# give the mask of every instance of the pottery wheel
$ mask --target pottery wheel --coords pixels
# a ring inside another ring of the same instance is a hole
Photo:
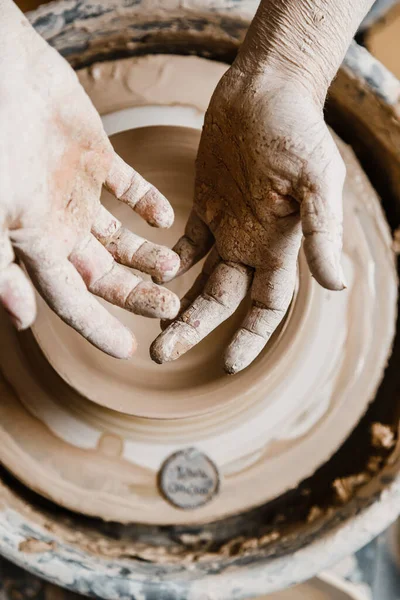
[[[64,506],[86,514],[123,522],[168,523],[194,523],[215,519],[265,503],[298,484],[332,456],[354,428],[376,394],[391,348],[396,315],[397,279],[390,233],[378,198],[350,149],[335,137],[348,169],[344,193],[344,244],[343,263],[348,289],[342,293],[325,291],[311,278],[304,256],[300,256],[297,290],[286,319],[255,363],[237,376],[226,376],[222,370],[221,355],[246,307],[178,361],[160,366],[150,360],[148,348],[159,332],[159,324],[108,305],[109,309],[134,331],[140,346],[132,361],[119,361],[101,353],[58,319],[38,297],[39,314],[32,333],[16,334],[4,314],[0,315],[3,339],[0,351],[2,401],[0,407],[0,455],[5,466],[28,486]],[[95,65],[79,73],[80,79],[99,111],[116,151],[168,197],[175,209],[175,225],[168,231],[151,230],[136,214],[104,192],[103,203],[126,226],[146,238],[171,247],[182,232],[192,203],[195,159],[204,113],[212,92],[227,65],[194,57],[156,55]],[[203,451],[220,473],[219,492],[206,506],[184,511],[170,504],[158,490],[157,479],[161,465],[177,451],[190,447]],[[182,296],[198,273],[200,266],[168,286]]]

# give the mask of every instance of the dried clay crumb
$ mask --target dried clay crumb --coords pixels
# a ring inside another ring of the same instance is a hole
[[[19,551],[27,553],[40,553],[47,552],[51,550],[54,550],[56,546],[55,542],[48,542],[41,540],[36,539],[31,537],[26,539],[21,542],[18,547]]]
[[[182,552],[181,548],[174,549],[162,547],[147,547],[146,544],[136,544],[135,549],[127,549],[123,553],[119,547],[114,553],[107,551],[107,556],[119,556],[124,555],[125,557],[138,558],[160,564],[183,564],[188,565],[199,562],[205,562],[210,563],[211,560],[219,560],[223,557],[228,557],[240,555],[245,555],[256,549],[263,547],[279,538],[280,534],[275,530],[267,534],[263,535],[258,538],[246,538],[242,536],[230,540],[219,549],[215,551],[208,551],[207,547],[197,548],[190,551]],[[185,541],[198,544],[201,537],[203,541],[209,546],[212,541],[209,536],[192,536],[188,534],[183,534]],[[86,545],[93,553],[101,551],[101,540],[97,540],[93,547]]]
[[[279,539],[280,535],[278,531],[273,531],[258,538],[245,538],[242,536],[231,540],[222,546],[219,551],[219,555],[228,557],[243,554],[250,550],[255,550],[265,546],[273,541]]]
[[[366,467],[369,472],[374,474],[378,472],[380,469],[382,465],[383,459],[383,457],[374,455],[370,457],[367,463]]]
[[[351,475],[347,477],[339,478],[335,479],[332,484],[338,500],[343,503],[347,502],[353,495],[355,490],[360,486],[365,483],[370,479],[367,473],[360,473],[356,475]]]
[[[308,514],[307,519],[307,523],[312,523],[322,516],[324,512],[319,506],[315,505],[313,506],[312,506]]]
[[[377,422],[371,425],[371,441],[372,445],[376,448],[389,449],[393,447],[395,443],[394,434],[391,428],[387,425]]]
[[[241,550],[249,550],[258,549],[265,546],[273,541],[279,539],[280,535],[276,530],[272,532],[264,535],[259,538],[255,538],[247,539],[241,546]]]
[[[198,534],[192,534],[184,533],[179,536],[181,543],[187,546],[201,546],[212,543],[213,537],[211,533],[206,531],[207,532],[201,532]]]
[[[323,517],[327,518],[331,516],[335,513],[335,509],[333,506],[329,506],[322,508],[316,505],[311,507],[308,513],[306,520],[309,524],[314,522],[320,518]]]

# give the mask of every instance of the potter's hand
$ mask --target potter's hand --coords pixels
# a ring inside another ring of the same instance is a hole
[[[234,373],[248,366],[262,349],[286,313],[295,288],[297,259],[303,231],[305,237],[304,248],[311,272],[322,286],[334,290],[343,289],[343,281],[340,263],[342,236],[342,218],[341,201],[345,170],[341,157],[323,119],[322,106],[310,94],[263,74],[249,77],[234,67],[221,79],[207,112],[197,160],[195,198],[194,207],[184,235],[174,249],[181,257],[181,273],[190,268],[215,244],[205,263],[202,273],[182,301],[180,317],[165,330],[152,346],[152,357],[158,362],[174,360],[196,344],[233,313],[250,288],[252,303],[248,313],[225,353],[224,364],[228,373]]]
[[[172,319],[177,313],[179,301],[170,291],[142,279],[118,263],[140,270],[162,279],[173,276],[179,267],[179,257],[170,250],[146,241],[127,230],[99,203],[102,184],[120,200],[127,204],[151,225],[168,228],[173,222],[173,212],[167,200],[115,153],[104,131],[100,118],[68,64],[35,33],[21,13],[7,0],[0,0],[2,19],[0,35],[0,229],[0,301],[20,330],[28,327],[35,318],[35,301],[32,287],[23,270],[15,262],[15,255],[21,259],[37,289],[52,309],[65,321],[100,349],[116,357],[128,358],[136,348],[133,335],[94,298],[93,294],[140,315]]]
[[[151,355],[158,362],[173,360],[191,348],[231,314],[251,287],[252,306],[241,327],[236,333],[225,354],[225,369],[231,374],[248,366],[259,353],[284,316],[293,294],[296,275],[296,264],[302,232],[305,238],[304,249],[311,272],[322,286],[335,290],[344,288],[340,264],[341,242],[341,198],[345,172],[343,164],[323,119],[323,105],[328,87],[362,18],[373,0],[268,0],[262,0],[235,63],[219,84],[209,107],[199,149],[194,209],[184,236],[175,247],[182,260],[181,272],[187,270],[215,244],[201,275],[183,300],[181,316],[152,344]]]

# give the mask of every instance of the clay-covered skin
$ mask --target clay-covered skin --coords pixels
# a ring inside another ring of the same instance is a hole
[[[138,314],[150,317],[174,318],[180,303],[172,292],[142,279],[117,263],[149,273],[160,280],[173,277],[179,268],[179,257],[169,249],[153,244],[125,229],[99,202],[102,184],[117,198],[127,204],[153,226],[168,227],[173,223],[173,212],[166,198],[122,160],[114,151],[105,133],[99,116],[69,65],[37,35],[10,0],[0,0],[0,131],[0,301],[18,328],[23,329],[31,325],[36,313],[34,293],[26,274],[15,261],[15,255],[21,259],[38,291],[59,316],[101,350],[117,358],[129,358],[135,350],[135,339],[132,333],[94,299],[93,294]]]
[[[181,256],[180,274],[187,271],[213,247],[202,272],[193,287],[182,300],[179,317],[156,339],[151,348],[151,357],[158,363],[174,360],[194,346],[234,312],[250,290],[252,301],[251,308],[225,352],[224,365],[227,373],[236,373],[249,365],[262,350],[288,309],[295,286],[297,258],[303,234],[305,252],[310,270],[320,284],[330,290],[342,290],[345,286],[340,262],[342,242],[342,192],[345,175],[345,167],[324,121],[323,106],[328,86],[359,23],[370,4],[370,0],[358,0],[350,5],[347,1],[311,0],[263,0],[237,59],[218,85],[207,112],[197,159],[194,205],[184,235],[173,249]]]
[[[321,284],[330,289],[342,289],[344,284],[340,264],[342,225],[341,199],[345,170],[342,160],[323,119],[321,107],[310,104],[310,98],[280,84],[272,90],[267,81],[250,79],[236,69],[231,69],[222,79],[214,95],[207,113],[197,159],[194,209],[184,236],[174,248],[181,258],[181,272],[185,271],[204,255],[215,240],[215,245],[195,286],[182,301],[182,312],[178,320],[167,329],[152,347],[152,357],[161,362],[176,358],[198,342],[235,311],[251,288],[252,306],[225,353],[225,369],[232,374],[247,366],[259,353],[285,315],[293,294],[296,277],[297,259],[302,236],[301,219],[306,237],[305,250],[311,270]]]

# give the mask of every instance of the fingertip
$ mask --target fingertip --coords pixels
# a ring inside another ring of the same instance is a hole
[[[138,343],[135,336],[131,333],[133,332],[129,332],[130,334],[131,339],[130,342],[130,347],[128,347],[128,351],[127,358],[130,359],[136,352],[138,348]]]
[[[131,359],[136,352],[138,347],[136,340],[132,345],[132,348],[127,358],[127,360]]]
[[[311,273],[319,284],[326,289],[333,291],[341,291],[347,288],[344,274],[340,259],[340,252],[330,244],[323,240],[318,243],[314,236],[308,238],[306,237],[304,243],[304,250]]]
[[[174,220],[174,213],[167,199],[152,185],[123,160],[119,155],[114,152],[114,158],[107,178],[105,184],[106,188],[120,200],[127,204],[146,220],[151,226],[160,227],[170,227]]]
[[[228,347],[224,355],[223,360],[223,368],[226,374],[231,375],[235,375],[244,369],[249,365],[244,363],[237,355],[237,353]]]
[[[310,271],[317,282],[324,288],[330,291],[342,291],[347,288],[346,284],[343,277],[337,267],[332,266],[330,267],[325,261],[324,264],[319,267],[321,268],[310,267]]]
[[[180,301],[177,295],[172,292],[166,288],[161,287],[160,290],[162,290],[162,297],[160,315],[159,319],[166,320],[171,320],[175,319],[178,314],[180,310]]]
[[[10,314],[10,317],[15,328],[19,331],[24,331],[31,328],[36,319],[37,313],[36,300],[32,289],[30,300],[26,299],[26,304],[19,310],[18,314]]]
[[[169,281],[173,279],[177,274],[180,268],[180,258],[178,254],[172,250],[168,250],[167,257],[162,261],[164,262],[156,267],[163,273],[164,281]]]
[[[162,284],[167,283],[175,278],[180,268],[180,258],[178,254],[172,250],[163,248],[160,252],[155,261],[155,269],[157,272],[152,278],[153,282],[159,285]]]
[[[160,322],[160,327],[161,331],[165,331],[173,322],[176,317],[181,315],[191,304],[191,302],[187,297],[183,297],[180,301],[179,311],[178,312],[173,318],[165,319],[161,319]]]
[[[173,321],[168,328],[157,337],[151,345],[150,350],[150,355],[153,361],[159,364],[174,361],[184,354],[193,347],[194,343],[186,334],[187,333],[185,324],[180,321]]]
[[[120,360],[128,360],[132,358],[136,351],[138,346],[136,338],[130,330],[124,327],[122,331],[118,334],[117,339],[115,344],[113,344],[114,347],[108,349],[107,352],[109,354],[113,357]]]
[[[152,186],[140,200],[139,200],[135,206],[135,210],[150,226],[161,228],[167,228],[171,227],[174,221],[174,212],[168,200],[153,186]]]
[[[339,277],[338,277],[333,280],[330,281],[330,285],[324,286],[328,289],[332,291],[343,291],[348,288],[347,287],[347,286],[343,279]]]
[[[35,293],[32,285],[30,281],[19,265],[12,263],[2,274],[2,280],[0,286],[0,302],[8,313],[10,319],[14,326],[18,331],[22,331],[31,327],[36,318],[37,311]]]
[[[234,375],[236,374],[248,366],[247,362],[246,357],[240,356],[240,350],[237,346],[237,344],[235,341],[236,335],[234,339],[230,344],[225,351],[223,358],[223,367],[225,372],[229,375]]]
[[[84,336],[88,341],[100,350],[110,356],[119,360],[130,360],[136,351],[138,346],[136,338],[131,331],[115,319],[112,329],[107,332],[97,332]]]
[[[19,331],[24,331],[32,327],[36,317],[36,310],[34,314],[14,315],[10,314],[10,319],[14,327]]]
[[[318,264],[316,262],[311,266],[310,264],[310,271],[318,283],[324,288],[330,291],[342,291],[347,288],[341,266],[338,266],[325,260]]]
[[[227,375],[234,375],[240,371],[241,369],[237,367],[238,366],[234,363],[230,363],[232,362],[225,360],[224,365],[224,370]]]
[[[227,374],[232,375],[236,374],[247,368],[251,364],[264,348],[267,341],[244,328],[240,328],[236,333],[224,354],[223,361],[224,370]]]
[[[163,341],[163,334],[160,334],[153,342],[150,347],[150,356],[153,361],[158,364],[162,364],[171,360],[166,350],[165,345]]]
[[[346,280],[341,263],[339,257],[338,263],[335,270],[336,274],[335,282],[335,287],[329,288],[335,291],[342,291],[345,289],[347,289],[347,285]]]
[[[26,310],[24,314],[20,315],[21,326],[21,330],[25,330],[30,328],[33,324],[36,319],[37,315],[37,306],[35,294],[33,287],[27,277],[28,285],[27,289],[26,306]]]
[[[171,291],[166,288],[158,286],[150,282],[141,282],[132,292],[126,300],[125,307],[136,314],[150,318],[167,319],[174,319],[178,313],[180,306],[179,298]]]

